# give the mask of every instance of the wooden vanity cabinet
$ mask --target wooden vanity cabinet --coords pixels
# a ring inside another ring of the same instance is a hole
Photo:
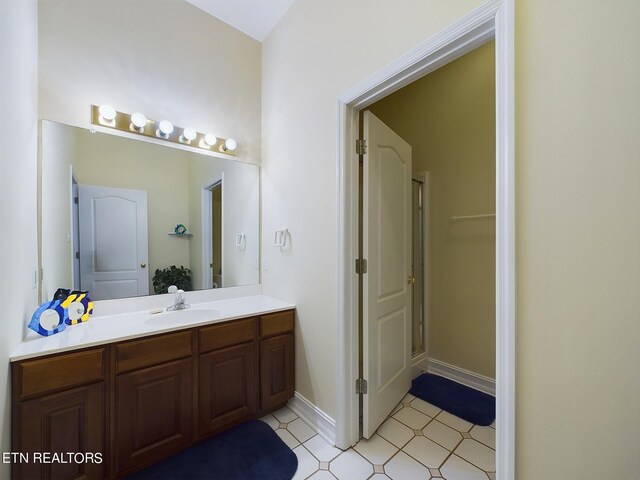
[[[28,461],[12,463],[12,479],[104,479],[106,471],[106,408],[108,352],[105,347],[86,350],[12,363],[12,392],[13,400],[12,423],[12,451],[26,454]],[[99,453],[102,459],[77,463],[65,455],[69,452],[87,454]],[[65,462],[48,460],[42,457],[43,452],[62,454]]]
[[[121,474],[154,463],[179,450],[193,440],[194,397],[193,376],[193,332],[189,330],[115,344],[113,348],[116,372],[122,372],[115,376],[114,443],[115,471]]]
[[[119,478],[152,464],[238,423],[261,416],[284,406],[294,393],[294,314],[292,310],[262,316],[230,321],[76,351],[20,361],[12,363],[13,408],[12,452],[80,452],[101,454],[103,463],[13,463],[12,479],[56,479],[67,480]]]
[[[260,347],[260,407],[264,413],[274,410],[286,404],[287,400],[293,396],[295,387],[294,344],[294,320],[293,311],[286,311],[260,317],[260,330],[261,334]]]

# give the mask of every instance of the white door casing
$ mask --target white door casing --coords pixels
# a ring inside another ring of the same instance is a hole
[[[92,300],[100,300],[131,297],[149,294],[147,195],[146,191],[86,185],[78,185],[81,288],[90,291]]]
[[[412,175],[411,146],[370,112],[366,110],[364,114],[364,137],[367,147],[364,157],[363,202],[363,256],[368,262],[368,271],[363,277],[363,373],[369,390],[363,397],[363,437],[369,438],[408,391],[411,384],[411,290],[408,280],[411,273],[411,181]]]
[[[359,438],[359,400],[354,388],[359,368],[358,323],[358,278],[352,262],[358,255],[358,165],[353,132],[358,132],[358,113],[373,103],[485,43],[488,39],[495,38],[496,72],[496,474],[498,480],[512,480],[515,476],[515,336],[516,329],[515,240],[515,157],[514,19],[515,0],[490,0],[451,24],[419,45],[339,95],[337,108],[338,252],[339,265],[336,282],[337,304],[336,399],[336,445],[344,450],[356,444]]]

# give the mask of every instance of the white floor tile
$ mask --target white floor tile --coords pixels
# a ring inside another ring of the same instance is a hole
[[[418,462],[405,453],[401,451],[388,462],[385,466],[385,474],[394,480],[424,480],[430,478],[429,470]]]
[[[366,460],[353,450],[347,450],[330,463],[330,471],[340,480],[366,480],[373,472],[373,466]]]
[[[287,429],[291,433],[302,443],[303,443],[315,435],[317,433],[301,419],[297,417],[297,419],[293,421],[287,425]]]
[[[483,426],[475,425],[469,433],[473,438],[495,450],[495,437],[496,431],[492,428],[487,426]]]
[[[472,439],[464,439],[454,452],[457,455],[476,466],[486,471],[495,471],[495,451],[488,447]]]
[[[410,406],[415,409],[429,416],[430,417],[434,417],[440,413],[441,409],[419,398],[417,398],[412,401]]]
[[[413,429],[423,429],[432,418],[410,407],[406,407],[394,414],[393,418],[401,422],[407,426]]]
[[[404,406],[402,403],[399,403],[393,410],[390,415],[391,416],[401,409],[405,407]]]
[[[308,478],[311,480],[336,480],[336,476],[335,478],[329,471],[324,470],[320,470]]]
[[[267,415],[263,417],[260,420],[268,424],[274,430],[278,428],[280,422],[279,422],[271,415]]]
[[[298,418],[296,414],[291,410],[287,407],[284,407],[272,414],[279,422],[284,423],[292,422],[294,420]]]
[[[319,435],[316,435],[304,443],[305,447],[320,461],[329,462],[332,460],[342,452],[341,450],[331,445]]]
[[[401,402],[404,404],[408,404],[416,398],[416,397],[409,393],[407,393],[403,398]]]
[[[293,449],[297,447],[300,443],[294,436],[285,429],[279,429],[275,430],[276,434],[282,439],[289,448]]]
[[[471,428],[474,425],[464,420],[445,411],[443,411],[437,415],[436,419],[441,422],[461,432],[468,432]]]
[[[427,467],[434,468],[439,468],[445,460],[450,455],[450,451],[437,444],[425,437],[421,436],[415,436],[402,450]]]
[[[422,430],[424,435],[449,450],[453,450],[458,443],[463,439],[460,433],[452,428],[443,424],[436,420],[431,422]]]
[[[384,438],[399,448],[403,447],[414,435],[414,432],[408,427],[399,422],[393,418],[391,418],[386,421],[378,428],[377,433]]]
[[[292,450],[296,455],[298,459],[298,468],[295,475],[292,480],[301,480],[305,479],[315,472],[319,469],[319,463],[317,459],[311,455],[312,454],[301,445]]]
[[[440,470],[443,476],[448,479],[455,480],[487,480],[487,476],[484,472],[455,455],[451,455]]]
[[[354,448],[359,453],[373,464],[382,465],[392,457],[398,450],[398,448],[383,438],[376,434],[373,434],[370,439],[361,439]]]

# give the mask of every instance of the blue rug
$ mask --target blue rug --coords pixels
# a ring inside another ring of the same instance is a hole
[[[177,454],[161,462],[127,477],[128,480],[257,480],[291,480],[297,469],[298,463],[296,455],[291,450],[265,422],[253,420],[230,429],[214,437]]]
[[[495,419],[495,397],[460,384],[443,377],[431,374],[423,374],[412,381],[411,394],[448,412],[469,422],[483,426],[489,426]]]

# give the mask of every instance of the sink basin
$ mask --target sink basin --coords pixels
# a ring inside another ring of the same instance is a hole
[[[215,318],[221,314],[218,310],[210,309],[186,309],[184,310],[170,311],[157,314],[150,314],[148,318],[145,321],[146,324],[155,325],[178,325],[187,323],[211,320]]]

